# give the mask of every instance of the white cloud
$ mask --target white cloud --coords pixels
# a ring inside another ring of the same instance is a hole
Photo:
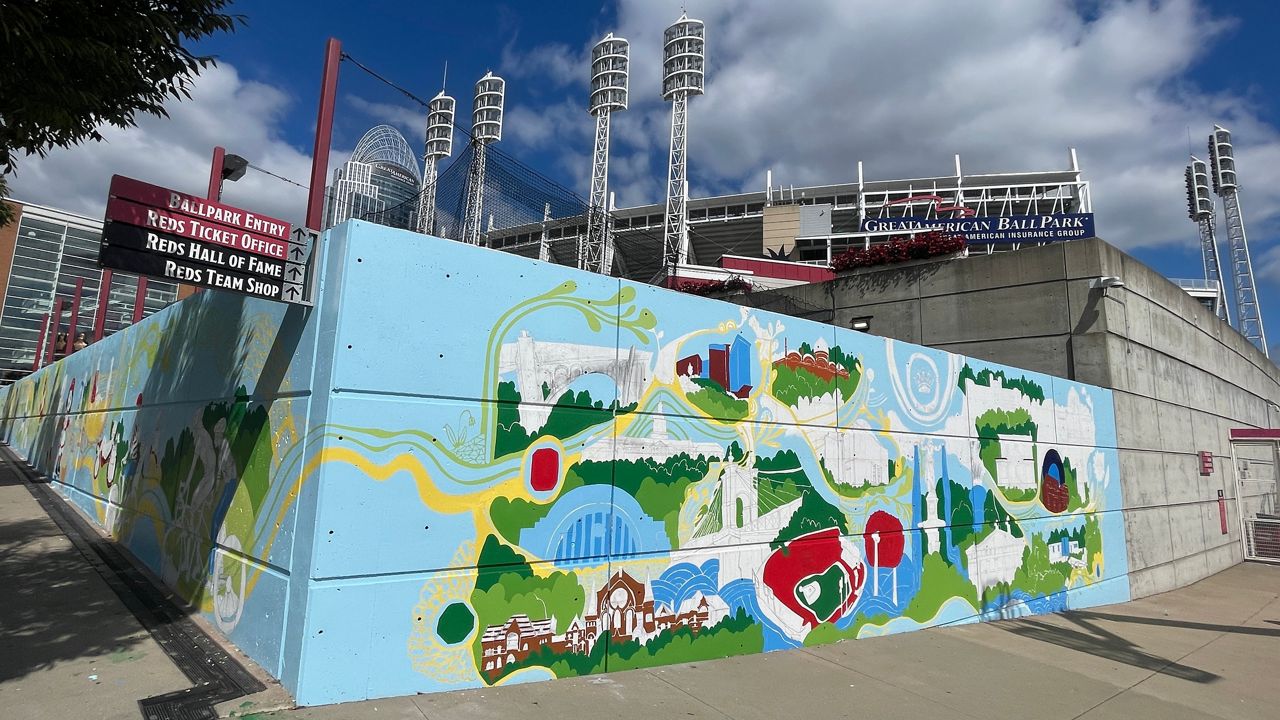
[[[409,106],[383,102],[371,101],[357,95],[345,95],[344,102],[356,110],[368,116],[377,122],[389,124],[399,130],[409,143],[411,148],[418,148],[424,143],[427,111],[419,106]]]
[[[989,0],[980,3],[795,0],[791,2],[620,0],[616,32],[631,41],[631,108],[614,116],[611,184],[625,206],[661,200],[669,129],[669,106],[659,98],[662,33],[686,4],[690,16],[706,21],[708,64],[706,95],[690,100],[690,180],[694,193],[763,190],[765,170],[773,169],[775,181],[794,185],[852,180],[860,160],[870,180],[950,174],[957,152],[967,173],[1067,168],[1069,147],[1077,148],[1085,180],[1091,181],[1099,234],[1126,249],[1198,243],[1195,228],[1185,215],[1182,181],[1190,127],[1193,152],[1200,156],[1214,121],[1234,131],[1248,226],[1261,231],[1280,225],[1280,133],[1262,120],[1247,99],[1189,83],[1185,75],[1209,45],[1231,27],[1191,0],[1122,0],[1083,7],[1081,3]],[[526,64],[586,102],[586,54],[548,45],[520,55],[541,60]],[[537,117],[536,144],[563,139],[565,156],[589,156],[591,137],[582,138],[580,118],[545,113]],[[517,143],[527,139],[513,117],[507,128]]]
[[[10,183],[12,198],[100,217],[104,211],[111,174],[119,174],[202,196],[206,193],[212,148],[217,144],[259,166],[305,185],[310,181],[310,148],[296,148],[281,137],[280,125],[291,98],[275,87],[242,79],[233,66],[223,63],[200,74],[189,101],[168,103],[169,118],[140,117],[136,129],[105,128],[103,142],[51,150],[46,158],[29,157],[22,159]],[[293,222],[303,220],[308,194],[302,189],[251,169],[240,181],[224,183],[224,201]],[[331,166],[340,163],[349,152],[331,153]]]

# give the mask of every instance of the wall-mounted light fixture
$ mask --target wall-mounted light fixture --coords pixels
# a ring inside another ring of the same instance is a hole
[[[1125,283],[1121,278],[1114,276],[1103,276],[1090,280],[1089,287],[1091,290],[1098,289],[1102,290],[1103,297],[1107,295],[1110,288],[1121,288],[1125,287]]]
[[[864,316],[851,319],[850,326],[853,330],[861,332],[869,332],[872,318],[872,316]]]

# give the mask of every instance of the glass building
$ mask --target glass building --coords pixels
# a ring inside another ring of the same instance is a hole
[[[378,125],[368,131],[358,143],[350,159],[334,171],[333,180],[326,193],[325,229],[352,218],[366,220],[394,227],[411,230],[416,228],[418,194],[423,180],[417,158],[400,132],[389,125]]]
[[[3,304],[0,313],[0,377],[7,381],[31,371],[46,315],[53,311],[56,299],[64,299],[62,323],[57,331],[69,333],[71,320],[70,307],[79,279],[83,284],[76,328],[92,340],[94,320],[98,311],[103,272],[98,263],[103,221],[38,205],[10,202],[17,216],[10,225],[0,228],[0,286],[3,290]],[[132,324],[139,277],[113,271],[106,297],[104,336]],[[149,278],[143,301],[143,317],[152,314],[178,300],[178,284]]]

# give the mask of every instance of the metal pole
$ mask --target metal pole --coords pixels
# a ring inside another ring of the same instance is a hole
[[[213,149],[207,197],[210,200],[217,201],[221,201],[222,183],[222,174],[224,162],[225,150],[222,146],[215,146]]]
[[[71,315],[64,354],[69,355],[73,351],[75,338],[78,328],[78,315],[83,291],[84,279],[78,277],[71,307]]]
[[[305,222],[307,227],[316,230],[323,230],[324,192],[332,135],[334,111],[339,68],[341,60],[341,42],[335,38],[329,38],[326,45],[321,88],[320,94],[307,209]]]
[[[142,319],[148,282],[146,276],[139,276],[136,291],[133,310],[132,323],[137,324]]]
[[[93,343],[100,342],[104,334],[106,313],[109,300],[112,277],[112,270],[103,268],[100,286],[98,293],[98,305],[95,313],[93,325]]]
[[[37,339],[37,346],[35,356],[33,360],[32,371],[38,370],[41,366],[41,361],[44,349],[45,336],[47,332],[50,318],[50,313],[44,313],[40,333]]]
[[[55,357],[55,348],[58,331],[61,321],[61,316],[64,299],[58,298],[55,302],[52,320],[46,342],[46,352],[45,365],[52,363]]]

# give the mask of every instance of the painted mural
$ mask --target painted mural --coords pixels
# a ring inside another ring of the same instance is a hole
[[[56,480],[59,487],[307,705],[562,677],[752,653],[1129,599],[1112,399],[1106,390],[855,332],[352,221],[326,235],[328,275],[316,309],[287,316],[279,305],[206,292],[0,392],[5,441]]]
[[[384,379],[335,368],[335,386],[382,398],[377,402],[353,398],[335,404],[319,464],[328,469],[317,522],[348,538],[316,549],[320,576],[351,575],[361,558],[378,555],[379,590],[315,606],[310,636],[332,659],[314,677],[331,677],[342,668],[339,644],[372,637],[370,696],[553,678],[751,653],[1128,599],[1119,505],[1121,501],[1109,391],[854,332],[644,286],[539,265],[544,272],[520,274],[457,320],[443,319],[414,342],[423,371],[400,383],[401,358],[389,359]],[[380,537],[366,536],[323,506],[381,503]],[[377,602],[377,617],[363,630],[328,640],[348,602]],[[339,324],[339,337],[354,338],[354,353],[378,332]],[[444,300],[448,288],[419,291],[425,306]],[[387,658],[404,640],[409,665]],[[438,375],[430,369],[438,348],[449,366]],[[443,262],[437,278],[456,278],[460,267]],[[412,540],[414,530],[436,535],[433,543]],[[352,697],[326,688],[325,701]],[[379,394],[394,383],[402,398]],[[402,538],[413,557],[398,557]]]
[[[279,673],[284,590],[281,569],[289,566],[292,498],[280,478],[299,471],[301,422],[291,403],[249,395],[267,362],[268,352],[280,328],[280,315],[271,304],[207,294],[94,345],[3,391],[3,439],[51,479],[56,489],[125,546],[156,575],[271,672]],[[206,319],[203,342],[186,333],[197,316]],[[266,587],[254,604],[249,601],[259,583]]]

